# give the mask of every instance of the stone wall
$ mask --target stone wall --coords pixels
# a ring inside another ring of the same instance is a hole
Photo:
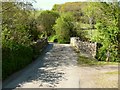
[[[95,43],[86,42],[80,41],[79,37],[71,37],[70,42],[71,45],[75,47],[78,51],[88,54],[90,56],[95,57],[96,55],[96,51],[97,45],[96,41]]]

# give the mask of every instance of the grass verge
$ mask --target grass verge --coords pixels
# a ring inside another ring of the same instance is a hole
[[[79,54],[78,61],[78,65],[85,66],[95,66],[108,65],[118,65],[118,63],[116,62],[111,62],[99,61],[93,58],[87,57],[80,55]]]
[[[104,74],[111,74],[109,75],[118,74],[120,75],[120,71],[113,71],[111,72],[107,72]]]

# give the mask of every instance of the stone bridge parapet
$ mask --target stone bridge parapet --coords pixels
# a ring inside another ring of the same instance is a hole
[[[91,57],[95,58],[96,54],[97,43],[95,41],[94,43],[92,42],[81,41],[79,38],[80,37],[71,37],[70,42],[71,45],[77,49],[77,51],[84,52],[85,53],[90,55],[88,56],[93,56]]]

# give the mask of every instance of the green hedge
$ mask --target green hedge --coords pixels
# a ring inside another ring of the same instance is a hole
[[[6,47],[3,47],[2,50],[2,80],[4,80],[14,73],[22,69],[29,64],[34,60],[35,60],[40,53],[47,44],[47,40],[42,40],[41,43],[38,42],[32,45],[33,46],[28,46],[18,45],[18,44],[11,49]]]
[[[32,62],[32,56],[34,55],[33,52],[32,48],[30,47],[22,46],[18,46],[20,47],[16,50],[14,49],[12,50],[8,48],[3,48],[2,51],[2,75],[3,77],[2,78],[3,80],[7,78],[8,76],[21,69],[22,68],[23,68],[28,64]]]

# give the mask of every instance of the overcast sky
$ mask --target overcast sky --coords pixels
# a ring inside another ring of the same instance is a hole
[[[34,8],[40,9],[40,8],[44,10],[51,10],[54,4],[61,4],[67,2],[73,2],[80,1],[84,2],[86,0],[35,0],[38,2],[34,3],[33,4]]]

